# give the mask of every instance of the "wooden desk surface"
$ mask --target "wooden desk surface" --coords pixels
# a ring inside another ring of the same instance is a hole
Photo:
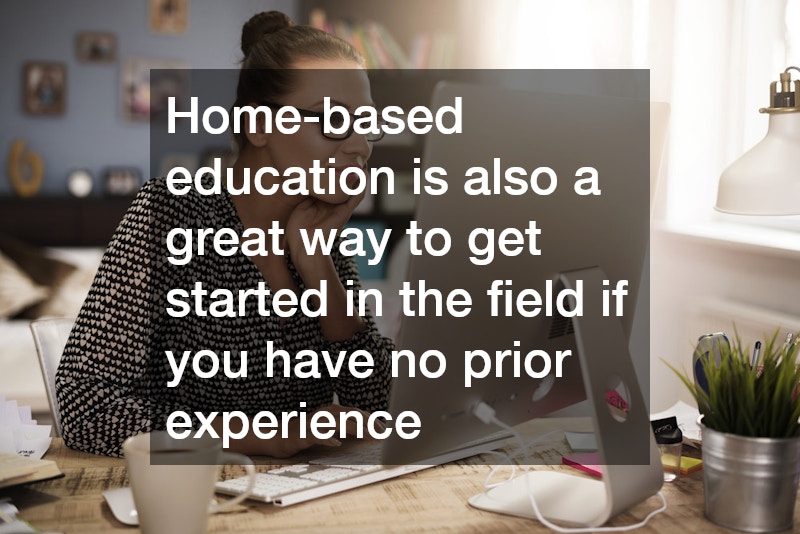
[[[468,532],[551,532],[537,521],[499,515],[474,509],[467,504],[468,498],[482,491],[483,482],[497,457],[484,455],[406,475],[402,477],[285,508],[249,500],[243,512],[212,515],[208,524],[211,532],[292,532],[311,531],[340,532],[409,532],[432,531]],[[10,496],[20,511],[20,516],[39,530],[51,530],[69,533],[114,532],[130,534],[139,530],[117,522],[101,495],[101,491],[128,485],[124,460],[71,451],[57,438],[44,458],[55,460],[65,474],[64,478],[1,491],[0,496]],[[667,511],[653,518],[640,532],[732,532],[708,522],[703,516],[702,471],[664,485],[663,491],[668,503]],[[660,499],[654,496],[612,520],[611,525],[625,525],[637,522],[660,505]],[[561,452],[568,446],[562,433],[537,445],[537,458],[559,463]],[[540,419],[529,432],[542,433],[554,428],[573,430],[587,430],[586,423],[570,419]],[[543,465],[533,469],[554,469],[579,474],[576,470],[559,465]],[[242,475],[239,467],[225,467],[223,478]]]

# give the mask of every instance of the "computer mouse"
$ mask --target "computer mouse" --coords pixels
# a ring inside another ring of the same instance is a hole
[[[123,524],[131,526],[138,526],[138,515],[136,510],[132,493],[130,487],[123,487],[104,491],[102,494],[109,506],[115,518]]]
[[[130,487],[123,487],[104,491],[102,494],[109,506],[115,518],[122,523],[129,526],[138,526],[138,514],[136,509],[132,492]],[[213,498],[210,503],[210,506],[218,502]]]

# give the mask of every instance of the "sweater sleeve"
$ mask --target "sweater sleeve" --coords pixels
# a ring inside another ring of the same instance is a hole
[[[120,456],[122,442],[131,435],[164,428],[168,414],[183,407],[170,405],[156,399],[155,390],[164,387],[153,380],[153,325],[161,312],[155,302],[169,285],[170,266],[162,249],[167,228],[178,225],[171,221],[169,193],[163,181],[150,180],[140,191],[112,237],[88,295],[77,318],[62,356],[56,375],[56,389],[65,443],[71,448],[104,455]]]
[[[329,343],[327,350],[335,354],[345,350],[350,359],[354,351],[363,350],[370,354],[373,360],[373,369],[371,375],[365,378],[358,378],[343,372],[335,382],[335,388],[340,404],[359,408],[370,412],[387,409],[391,383],[391,354],[395,347],[392,340],[382,335],[376,325],[371,311],[368,309],[366,314],[361,316],[367,328],[348,340]],[[358,309],[360,284],[357,268],[354,260],[337,254],[333,258],[343,285],[349,280],[353,281],[352,286],[344,286],[354,291],[356,309]]]

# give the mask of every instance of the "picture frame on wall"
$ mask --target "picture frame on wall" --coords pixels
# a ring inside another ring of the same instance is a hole
[[[162,156],[158,170],[159,176],[167,176],[172,169],[179,167],[186,169],[189,173],[194,174],[197,170],[199,166],[198,156],[195,153],[187,152],[173,153],[169,153]]]
[[[188,24],[188,0],[149,0],[149,25],[150,29],[153,33],[176,34],[181,34],[186,32]]]
[[[104,170],[103,177],[103,193],[107,196],[132,196],[138,191],[142,184],[142,175],[138,168],[132,167],[110,167]]]
[[[63,63],[55,62],[37,62],[27,62],[23,68],[23,97],[24,101],[23,106],[26,113],[34,115],[61,115],[65,113],[66,107],[66,67]]]
[[[134,121],[166,120],[167,116],[169,97],[175,97],[177,111],[188,110],[190,72],[186,63],[180,60],[136,58],[126,58],[121,71],[121,84],[123,115],[127,120]]]
[[[117,56],[117,39],[115,34],[110,32],[97,32],[87,31],[78,33],[75,40],[76,52],[76,56],[79,61],[86,63],[110,63],[115,61]]]

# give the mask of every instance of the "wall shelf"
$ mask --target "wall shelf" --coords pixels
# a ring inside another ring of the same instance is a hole
[[[0,234],[11,236],[31,245],[41,246],[84,247],[106,246],[115,230],[133,199],[132,197],[96,197],[81,199],[66,197],[43,197],[23,198],[6,196],[0,198]]]

